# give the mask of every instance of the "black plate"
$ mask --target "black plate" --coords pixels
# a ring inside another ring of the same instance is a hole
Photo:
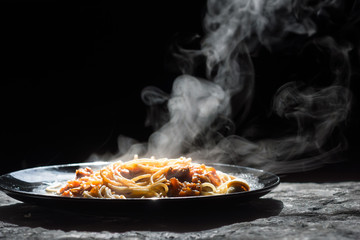
[[[28,203],[45,206],[58,209],[77,210],[87,212],[116,213],[137,212],[142,213],[154,210],[163,210],[168,208],[180,210],[184,208],[203,209],[216,206],[229,206],[236,203],[253,200],[258,198],[268,193],[280,183],[279,177],[271,173],[256,169],[224,164],[206,164],[214,167],[218,170],[244,178],[249,183],[251,190],[247,192],[242,192],[223,195],[183,197],[176,197],[157,199],[101,199],[73,198],[65,197],[47,193],[44,189],[55,182],[63,182],[69,180],[74,179],[76,169],[88,166],[95,170],[109,164],[108,162],[94,162],[90,163],[86,163],[59,165],[40,167],[22,170],[0,176],[0,188],[8,195],[18,200]]]

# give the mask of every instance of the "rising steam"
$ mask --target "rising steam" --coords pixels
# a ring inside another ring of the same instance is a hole
[[[351,94],[348,88],[351,71],[349,60],[350,45],[338,42],[330,36],[316,36],[317,26],[313,19],[319,12],[338,7],[340,1],[332,0],[319,1],[265,0],[207,0],[207,12],[203,23],[205,34],[202,40],[200,49],[192,50],[180,49],[177,55],[183,64],[179,67],[184,72],[174,82],[171,94],[166,93],[154,87],[147,87],[142,93],[142,99],[150,107],[148,122],[156,130],[151,136],[147,144],[132,144],[126,155],[139,154],[172,157],[186,155],[202,161],[217,161],[261,168],[278,172],[288,172],[312,169],[320,166],[332,155],[346,148],[346,141],[341,136],[340,126],[346,120],[350,110]],[[249,140],[243,137],[234,135],[235,129],[234,116],[241,116],[240,122],[245,119],[252,105],[256,73],[252,61],[252,56],[260,46],[272,51],[276,47],[280,46],[289,35],[307,38],[306,44],[315,46],[320,51],[328,52],[331,72],[329,82],[321,86],[304,81],[289,82],[280,87],[273,98],[272,111],[280,118],[292,123],[293,128],[288,134],[269,139]],[[194,66],[200,58],[205,64],[205,72],[200,78]],[[328,143],[334,133],[337,133],[337,142]]]

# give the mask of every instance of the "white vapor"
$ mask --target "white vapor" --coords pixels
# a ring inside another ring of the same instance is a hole
[[[171,95],[153,87],[147,87],[142,93],[142,99],[150,107],[149,124],[155,127],[156,131],[151,135],[147,144],[133,144],[124,156],[129,156],[134,153],[142,155],[162,157],[176,157],[182,155],[190,156],[201,161],[217,161],[261,168],[279,173],[312,169],[321,166],[325,159],[346,147],[346,141],[339,136],[339,142],[334,146],[328,147],[328,141],[337,127],[347,119],[351,103],[351,94],[348,88],[351,71],[349,60],[350,45],[339,44],[330,36],[316,38],[317,27],[311,16],[327,7],[337,7],[340,1],[332,0],[319,1],[267,0],[207,0],[207,11],[203,24],[205,33],[199,50],[180,50],[182,61],[187,64],[179,67],[185,72],[174,81]],[[234,135],[233,116],[242,115],[240,121],[245,120],[252,105],[256,74],[252,60],[252,54],[261,46],[271,51],[274,47],[282,44],[284,39],[291,34],[305,37],[320,49],[328,51],[333,70],[331,82],[327,86],[319,87],[308,84],[290,81],[278,89],[273,99],[273,112],[281,118],[294,123],[296,130],[285,136],[280,136],[276,138],[251,141],[241,136]],[[205,73],[203,78],[197,77],[193,65],[200,58],[205,59]]]

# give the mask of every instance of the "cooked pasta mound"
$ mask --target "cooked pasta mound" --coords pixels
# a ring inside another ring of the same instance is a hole
[[[153,198],[176,197],[225,194],[236,192],[249,191],[250,188],[246,181],[220,171],[216,171],[215,168],[202,164],[192,163],[192,159],[181,157],[176,159],[160,158],[162,159],[148,158],[139,158],[135,155],[133,160],[126,162],[118,161],[110,164],[98,171],[94,171],[89,167],[77,169],[75,179],[68,181],[66,185],[56,190],[48,187],[47,191],[54,191],[59,195],[71,197],[102,198],[124,199],[125,198]]]

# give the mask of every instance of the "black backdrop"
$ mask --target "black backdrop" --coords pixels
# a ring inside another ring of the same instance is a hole
[[[147,86],[156,86],[170,93],[173,79],[180,73],[171,57],[171,46],[178,39],[197,34],[202,35],[202,18],[205,12],[205,1],[125,1],[114,3],[94,3],[78,4],[55,1],[4,1],[0,3],[1,49],[1,120],[1,173],[33,166],[85,161],[92,154],[117,153],[117,136],[124,135],[145,142],[153,130],[145,125],[147,107],[141,101],[141,90]],[[294,58],[290,55],[272,54],[264,50],[259,52],[254,62],[257,73],[255,99],[249,118],[258,119],[268,115],[269,102],[277,88],[299,71],[299,64],[309,64],[306,58]],[[324,33],[346,38],[355,44],[359,43],[359,25],[349,24],[345,18],[353,5],[350,0],[348,6],[337,13],[333,19],[334,25],[324,27]],[[359,89],[358,59],[355,53],[353,61],[354,74],[351,88],[355,96],[352,114],[346,125],[346,133],[350,143],[350,159],[356,159],[356,140],[359,130],[357,109],[358,105],[357,93]],[[267,120],[265,127],[269,127],[272,123]]]
[[[170,3],[166,1],[123,3],[95,3],[77,4],[58,1],[10,1],[1,3],[0,10],[2,43],[1,88],[1,159],[6,165],[0,169],[1,172],[39,165],[84,161],[92,154],[117,153],[117,137],[121,134],[144,142],[153,130],[145,126],[146,108],[141,99],[141,91],[144,87],[153,85],[161,88],[165,91],[170,92],[172,79],[178,74],[176,69],[167,70],[169,49],[179,33],[190,34],[199,33],[201,29],[202,5],[205,2],[177,1]]]

